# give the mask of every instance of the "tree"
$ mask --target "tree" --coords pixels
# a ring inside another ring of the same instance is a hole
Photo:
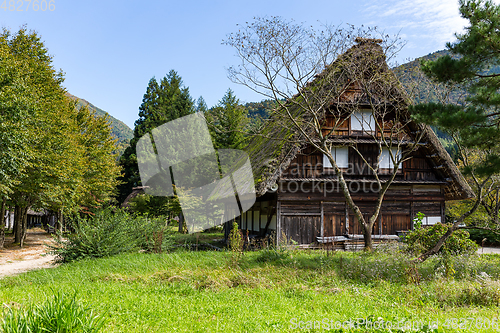
[[[242,148],[245,144],[246,137],[245,133],[245,129],[248,123],[247,113],[245,108],[239,103],[239,100],[229,88],[216,107],[211,108],[208,112],[205,113],[205,117],[209,125],[209,129],[213,138],[215,148],[218,149],[225,148],[238,149]]]
[[[129,145],[120,159],[119,163],[123,170],[124,175],[120,178],[119,193],[118,198],[119,202],[123,202],[127,195],[132,192],[132,188],[140,185],[140,177],[138,169],[136,153],[136,148],[138,140],[144,135],[151,132],[151,130],[165,123],[183,116],[191,114],[195,111],[193,99],[190,96],[188,88],[183,86],[182,78],[172,69],[165,78],[161,80],[159,85],[154,77],[149,81],[148,86],[141,105],[139,108],[139,118],[136,120],[134,130],[134,138],[132,138]]]
[[[78,110],[73,102],[66,96],[66,92],[62,85],[64,79],[62,73],[54,70],[51,57],[37,33],[23,28],[13,35],[6,29],[0,36],[0,78],[0,116],[1,120],[0,133],[2,149],[0,166],[2,213],[6,205],[15,207],[17,226],[14,239],[22,246],[26,235],[26,219],[28,208],[49,208],[59,211],[59,223],[62,227],[62,210],[75,211],[86,202],[84,198],[94,197],[105,199],[114,187],[118,169],[115,163],[115,157],[111,152],[117,148],[110,136],[110,129],[108,121],[91,114],[85,109]],[[4,238],[0,233],[0,246]]]
[[[490,192],[493,177],[500,172],[500,151],[498,144],[500,137],[500,115],[498,111],[500,106],[500,75],[498,71],[500,63],[500,33],[498,29],[500,25],[500,7],[490,1],[476,0],[460,0],[460,10],[461,16],[469,21],[465,34],[456,34],[457,41],[446,45],[451,54],[441,57],[434,61],[422,62],[422,71],[436,83],[444,85],[450,89],[458,87],[467,91],[468,95],[462,102],[454,104],[440,103],[429,103],[416,105],[411,110],[417,120],[435,125],[453,134],[458,146],[468,150],[474,149],[481,151],[481,158],[477,158],[466,165],[465,174],[475,181],[477,197],[474,204],[448,228],[447,233],[439,240],[437,244],[420,258],[422,260],[437,252],[446,239],[456,230],[460,228],[460,224],[478,209]]]
[[[230,34],[225,43],[235,48],[242,63],[229,69],[229,76],[232,81],[243,85],[275,101],[277,107],[272,115],[279,123],[280,130],[287,131],[288,142],[277,142],[276,145],[307,143],[326,156],[334,169],[342,192],[348,205],[354,213],[362,228],[366,250],[372,250],[372,228],[378,218],[384,196],[392,183],[401,164],[411,157],[426,129],[408,128],[410,121],[407,112],[407,101],[394,74],[389,69],[385,61],[402,47],[397,38],[392,40],[386,36],[382,39],[366,38],[380,34],[374,29],[357,29],[352,26],[343,27],[323,26],[320,31],[292,22],[286,22],[278,17],[266,18],[256,18],[253,22],[241,27],[238,32]],[[356,119],[365,133],[369,133],[378,150],[377,161],[371,161],[365,158],[355,142],[347,143],[362,159],[377,185],[377,198],[374,211],[366,215],[353,200],[352,194],[345,177],[346,172],[340,167],[332,153],[334,145],[332,138],[341,128],[345,119]],[[388,174],[381,174],[381,156],[390,161]],[[327,113],[334,116],[335,121],[325,130],[325,118]],[[369,104],[371,111],[363,113],[362,106]],[[385,133],[378,137],[376,133]]]

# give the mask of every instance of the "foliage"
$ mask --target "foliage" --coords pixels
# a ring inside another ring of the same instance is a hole
[[[73,95],[67,92],[66,95],[77,102],[77,108],[87,107],[90,111],[98,117],[109,119],[110,124],[111,128],[111,134],[117,141],[117,152],[120,157],[129,142],[133,137],[133,131],[124,123],[118,119],[110,115],[105,111],[97,107],[91,103],[85,100]]]
[[[153,196],[148,194],[140,194],[134,198],[129,201],[129,206],[131,211],[135,213],[140,214],[156,217],[176,215],[180,214],[180,207],[177,197],[170,198],[166,197]]]
[[[231,89],[228,90],[216,107],[211,108],[208,112],[205,113],[205,117],[209,126],[210,133],[213,139],[215,148],[219,149],[223,148],[228,149],[239,149],[245,146],[246,135],[245,134],[245,129],[248,123],[247,110],[240,104],[239,100]]]
[[[475,199],[453,205],[448,213],[453,216],[452,233],[462,223],[473,226],[499,230],[499,213],[500,203],[498,197],[499,190],[498,175],[500,171],[500,148],[498,141],[500,137],[498,108],[500,104],[499,92],[500,80],[499,66],[500,62],[499,49],[500,35],[497,28],[500,23],[500,7],[491,1],[475,0],[460,0],[460,15],[469,22],[464,34],[456,34],[457,40],[452,43],[446,43],[449,53],[433,61],[421,61],[422,71],[435,83],[444,87],[449,91],[464,91],[461,99],[455,101],[444,93],[444,98],[436,102],[419,104],[410,109],[415,119],[438,127],[452,137],[456,144],[458,160],[462,165],[463,172],[476,195]],[[435,251],[450,233],[446,233],[431,251]]]
[[[260,102],[249,102],[244,104],[245,109],[247,110],[248,116],[250,118],[255,118],[268,119],[270,116],[273,109],[277,106],[275,102],[271,99],[265,99]]]
[[[500,119],[496,110],[500,104],[498,92],[500,87],[500,78],[497,67],[500,62],[498,47],[500,36],[497,28],[500,23],[500,13],[499,6],[490,1],[476,0],[460,0],[460,15],[470,22],[464,34],[456,34],[457,41],[453,43],[447,43],[447,48],[451,54],[439,58],[434,61],[426,61],[422,63],[422,68],[425,73],[436,82],[443,84],[463,87],[468,94],[463,104],[455,104],[431,103],[418,105],[413,108],[413,112],[417,115],[418,119],[458,133],[462,143],[466,147],[474,147],[488,151],[488,155],[476,165],[476,170],[483,175],[489,175],[500,171],[499,152],[494,149],[500,137],[500,131],[497,125]]]
[[[60,292],[57,292],[52,298],[48,298],[42,304],[35,304],[31,303],[27,306],[16,309],[11,307],[3,310],[3,317],[0,321],[0,331],[3,333],[30,333],[47,332],[60,333],[67,332],[84,333],[101,332],[106,322],[103,317],[95,314],[91,309],[83,307],[76,299],[76,294],[71,298]]]
[[[167,231],[164,220],[132,215],[123,210],[115,210],[109,208],[96,211],[93,216],[85,217],[76,216],[71,222],[70,227],[75,231],[67,235],[67,239],[63,240],[56,240],[57,244],[51,247],[53,253],[57,255],[57,260],[61,262],[68,262],[88,258],[97,258],[115,255],[119,253],[134,251],[142,249],[148,252],[162,252],[168,249],[171,244],[171,239]]]
[[[140,185],[140,177],[138,169],[136,153],[136,146],[139,139],[144,135],[151,132],[151,130],[165,123],[183,116],[191,114],[195,111],[194,102],[189,93],[189,89],[183,85],[181,77],[172,69],[159,83],[154,77],[150,79],[146,92],[143,97],[142,103],[139,109],[139,118],[135,121],[134,136],[130,141],[130,145],[125,150],[119,161],[124,173],[120,179],[123,183],[118,187],[119,193],[117,198],[119,202],[123,202],[128,195],[132,192],[132,188]]]
[[[427,251],[434,246],[441,237],[445,234],[448,229],[447,225],[440,223],[438,223],[430,227],[414,228],[416,229],[411,231],[405,236],[404,241],[407,246],[407,251],[415,255],[419,255]],[[469,239],[469,233],[464,230],[457,230],[445,242],[440,251],[444,253],[455,254],[471,254],[477,252],[477,245]]]
[[[114,190],[119,172],[113,152],[116,148],[111,132],[108,119],[96,116],[86,108],[77,108],[67,95],[63,85],[64,77],[62,71],[57,72],[52,66],[52,58],[38,34],[23,27],[13,34],[5,28],[0,35],[0,141],[0,158],[0,197],[8,199],[7,206],[18,206],[25,217],[28,207],[49,209],[55,211],[73,212],[87,205],[97,206],[110,199],[111,192]],[[16,231],[16,242],[23,242],[26,226],[20,224]]]
[[[478,244],[482,244],[484,239],[486,239],[485,244],[493,245],[497,246],[500,245],[500,235],[499,235],[495,233],[490,230],[476,229],[467,229],[470,235],[470,239],[474,241]]]
[[[420,229],[422,226],[423,220],[425,216],[426,215],[421,212],[417,212],[417,213],[414,219],[413,218],[414,228],[415,230]]]
[[[243,250],[243,237],[242,232],[239,228],[237,223],[233,222],[232,228],[229,235],[229,244],[231,251],[236,252],[242,252]]]

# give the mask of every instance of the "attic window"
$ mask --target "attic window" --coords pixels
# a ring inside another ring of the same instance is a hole
[[[390,153],[388,148],[382,148],[382,153],[380,157],[379,166],[380,169],[392,169],[394,168],[394,164]],[[391,151],[394,158],[398,161],[401,159],[401,151],[400,151],[396,148],[391,148]],[[403,163],[399,163],[398,168],[399,169],[401,169]]]
[[[351,121],[351,130],[356,131],[371,132],[375,131],[376,126],[375,124],[375,120],[371,111],[369,110],[361,110],[359,111],[354,111],[350,117]]]
[[[348,147],[333,147],[331,150],[332,156],[335,161],[335,162],[339,168],[348,168]],[[332,163],[331,165],[330,161],[326,155],[323,155],[323,164],[324,168],[333,168]]]

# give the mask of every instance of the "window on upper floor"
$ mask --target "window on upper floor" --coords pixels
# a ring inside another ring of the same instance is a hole
[[[354,131],[373,132],[376,128],[375,120],[373,114],[370,110],[360,110],[358,111],[354,111],[350,117],[351,121],[351,130]]]
[[[336,163],[339,168],[348,168],[348,147],[333,147],[331,151],[333,157]],[[332,165],[326,155],[323,155],[323,167],[328,168],[332,168]]]
[[[388,148],[382,148],[382,153],[379,162],[379,169],[393,169],[394,167],[394,163]],[[396,160],[396,162],[400,160],[401,158],[401,151],[396,148],[391,148],[392,155]],[[401,169],[402,165],[402,163],[400,163],[397,169]]]

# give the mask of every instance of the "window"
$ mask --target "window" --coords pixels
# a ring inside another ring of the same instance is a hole
[[[441,217],[439,216],[425,216],[422,221],[422,225],[433,225],[441,222]]]
[[[356,131],[364,131],[366,132],[371,131],[375,131],[376,127],[375,122],[375,120],[371,111],[369,110],[364,110],[362,111],[356,111],[352,113],[351,118],[351,130]]]
[[[382,152],[379,163],[379,168],[382,169],[392,169],[394,168],[394,164],[390,154],[388,148],[382,148]],[[395,158],[399,161],[401,158],[401,152],[396,148],[391,148],[392,153],[394,157]],[[398,167],[400,170],[402,166],[401,162]]]
[[[336,163],[339,168],[348,168],[348,147],[335,147],[331,149],[332,156]],[[323,155],[323,166],[327,168],[332,168],[332,165],[326,155]]]

